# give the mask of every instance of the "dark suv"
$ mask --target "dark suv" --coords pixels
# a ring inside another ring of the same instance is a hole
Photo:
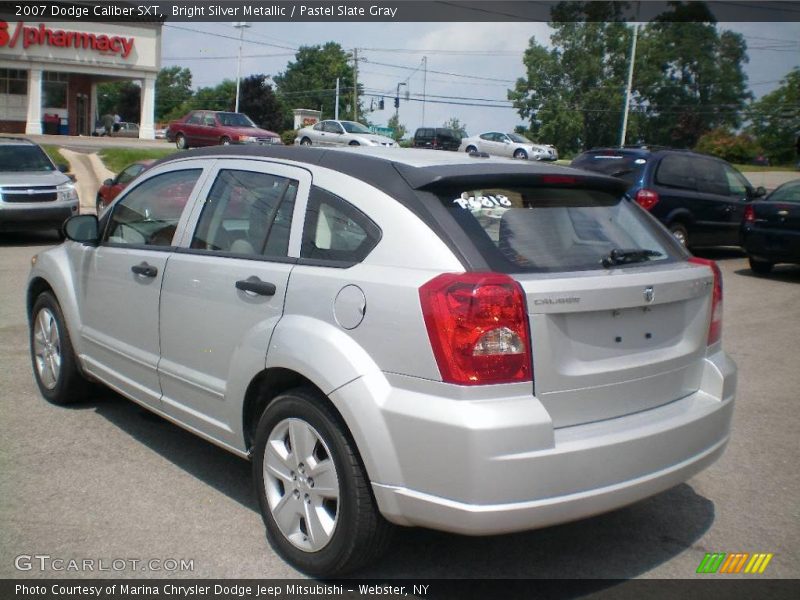
[[[739,228],[746,203],[764,194],[763,188],[754,189],[745,177],[725,160],[685,150],[640,147],[634,148],[595,148],[579,155],[572,161],[571,166],[621,178],[629,184],[628,194],[663,223],[684,246],[704,246],[739,245]]]
[[[418,128],[415,133],[413,143],[414,147],[457,151],[461,143],[461,137],[455,130],[447,128]]]

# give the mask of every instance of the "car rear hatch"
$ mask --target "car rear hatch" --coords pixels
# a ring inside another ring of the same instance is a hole
[[[657,407],[689,395],[700,388],[712,312],[713,270],[687,261],[688,255],[653,218],[622,193],[626,185],[618,180],[566,171],[565,175],[477,177],[439,181],[429,186],[486,261],[488,271],[506,273],[520,285],[527,305],[533,372],[533,392],[546,408],[557,428],[617,417]]]
[[[578,424],[620,416],[659,406],[693,393],[700,387],[711,306],[711,270],[678,263],[664,266],[584,273],[516,277],[525,292],[532,340],[535,393],[548,411],[556,427]]]

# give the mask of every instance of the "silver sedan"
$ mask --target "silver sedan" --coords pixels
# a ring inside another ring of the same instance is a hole
[[[516,158],[525,160],[554,161],[558,159],[558,151],[553,145],[537,144],[518,134],[495,132],[487,132],[474,136],[463,138],[460,149],[469,153],[474,152],[484,152],[491,155]]]
[[[397,143],[390,138],[374,133],[361,123],[351,121],[323,120],[312,126],[305,127],[299,130],[294,144],[305,145],[336,146],[371,146],[398,147]]]

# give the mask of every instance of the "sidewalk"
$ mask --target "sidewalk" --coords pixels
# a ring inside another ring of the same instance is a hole
[[[95,214],[97,192],[103,181],[116,175],[106,168],[96,153],[85,153],[72,151],[62,147],[61,154],[69,161],[72,174],[74,175],[81,205],[80,214]]]

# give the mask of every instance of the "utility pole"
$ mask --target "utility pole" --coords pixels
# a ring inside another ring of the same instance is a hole
[[[424,67],[423,76],[423,91],[422,114],[422,123],[421,123],[424,128],[425,124],[425,119],[426,97],[426,90],[427,68],[427,56],[423,56],[423,63]]]
[[[625,146],[627,127],[628,117],[634,69],[639,25],[634,23],[631,47],[630,59],[627,82],[625,94],[625,101],[620,138],[620,147]]]
[[[237,63],[236,90],[235,107],[235,112],[239,112],[240,86],[241,67],[242,49],[244,29],[251,26],[248,22],[233,22],[233,27],[239,29],[240,33]]]
[[[354,55],[354,78],[353,101],[353,120],[356,121],[358,120],[358,49],[355,47],[353,51]]]
[[[336,115],[334,116],[335,120],[339,120],[339,104],[340,80],[337,76],[336,80],[335,103],[334,111]]]

